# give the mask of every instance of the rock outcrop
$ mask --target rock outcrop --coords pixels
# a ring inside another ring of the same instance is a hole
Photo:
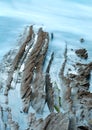
[[[48,66],[46,72],[46,100],[48,107],[50,111],[50,112],[54,112],[54,91],[52,86],[53,86],[51,82],[50,74],[49,71],[50,73],[50,68],[54,57],[54,53],[52,53],[51,56]]]
[[[57,130],[68,130],[69,128],[69,119],[67,114],[57,113],[51,113],[48,117],[44,119],[45,120],[40,119],[36,121],[34,116],[34,120],[29,122],[32,122],[30,123],[30,127],[29,130],[33,130],[31,129],[36,130],[53,130],[51,129],[55,130],[59,129]]]
[[[88,58],[88,54],[86,49],[79,49],[74,52],[80,57],[86,59]]]
[[[52,33],[50,39],[48,32],[44,32],[42,28],[34,28],[34,26],[29,26],[31,27],[26,28],[25,32],[21,38],[20,42],[14,49],[9,51],[4,57],[3,61],[0,65],[0,119],[0,130],[92,130],[92,92],[90,91],[92,76],[92,62],[89,62],[88,57],[88,53],[86,49],[74,49],[69,49],[67,44],[65,42],[65,48],[63,48],[60,51],[64,50],[64,55],[62,52],[62,58],[58,55],[60,62],[61,68],[58,66],[56,53],[54,49],[49,48],[49,44],[53,43],[54,39]],[[75,54],[76,52],[75,58],[69,51]],[[55,72],[54,69],[58,70],[59,74],[56,74],[56,70]],[[56,65],[57,69],[53,66]]]
[[[39,94],[38,98],[40,95],[39,104],[41,101],[42,97],[44,97],[44,103],[45,101],[44,85],[45,83],[44,78],[42,74],[43,65],[45,56],[46,56],[47,48],[48,48],[48,44],[49,40],[48,33],[42,31],[41,27],[38,32],[38,37],[36,43],[35,42],[34,47],[28,57],[25,63],[25,65],[22,78],[21,93],[21,97],[23,100],[24,106],[23,110],[24,112],[28,112],[29,104],[30,106],[30,102],[32,99],[32,105],[34,108],[34,100],[36,105],[35,96],[37,96]],[[36,108],[38,110],[35,110],[40,112],[42,111],[41,108],[38,107],[38,104]],[[32,82],[32,86],[31,88],[31,84]],[[43,78],[43,82],[42,80]]]
[[[9,74],[7,81],[7,86],[6,87],[5,94],[7,97],[8,93],[8,92],[11,86],[11,83],[13,79],[13,75],[14,71],[18,68],[18,65],[24,53],[25,49],[25,47],[26,47],[28,43],[32,38],[33,33],[32,26],[31,26],[29,30],[29,34],[24,42],[20,48],[12,63],[12,65],[10,69]]]
[[[90,112],[92,116],[92,104],[91,99],[92,93],[89,92],[90,80],[92,68],[91,63],[86,64],[78,63],[75,62],[75,65],[72,66],[76,66],[75,68],[76,74],[73,74],[70,70],[70,73],[65,76],[64,73],[66,67],[67,61],[68,63],[67,57],[68,59],[67,53],[67,49],[65,49],[65,51],[64,55],[65,59],[63,63],[61,68],[60,75],[59,75],[61,79],[63,85],[64,85],[62,89],[63,93],[62,96],[63,106],[62,106],[68,113],[69,111],[70,119],[70,129],[76,130],[77,129],[79,130],[84,129],[88,129],[88,130],[92,129],[91,125],[89,125],[89,122],[92,118],[91,116],[90,118]],[[81,48],[78,52],[82,51],[82,49]],[[73,118],[73,120],[71,123],[71,119]],[[75,126],[72,129],[73,124]],[[74,119],[76,121],[73,123]]]

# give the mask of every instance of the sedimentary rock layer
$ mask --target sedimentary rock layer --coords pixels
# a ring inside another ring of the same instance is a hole
[[[45,58],[48,46],[49,39],[48,34],[48,33],[42,31],[42,28],[40,28],[38,32],[38,35],[37,40],[33,48],[26,61],[23,73],[22,81],[21,90],[21,98],[23,99],[24,105],[24,112],[27,112],[29,107],[30,102],[32,99],[32,105],[33,103],[33,98],[35,98],[35,94],[39,94],[39,90],[41,86],[40,87],[40,82],[43,82],[41,81],[40,80],[45,77],[42,76],[42,72],[44,59]],[[43,95],[45,96],[44,93],[44,82],[43,84],[43,88],[40,90],[42,90],[42,94],[41,93],[40,91],[40,96]],[[31,84],[33,80],[33,84],[32,86],[34,91],[32,92]],[[33,75],[35,75],[35,78],[33,78]],[[41,100],[40,98],[39,101]],[[41,110],[36,110],[39,111]]]
[[[19,63],[25,51],[25,48],[29,41],[32,40],[33,30],[32,29],[32,25],[29,29],[29,33],[26,39],[23,43],[15,57],[13,61],[12,66],[10,69],[9,75],[7,80],[7,84],[5,92],[6,97],[8,94],[8,90],[10,89],[12,80],[13,80],[13,75],[14,71],[18,68]]]
[[[51,56],[49,63],[46,70],[46,101],[49,108],[50,112],[54,112],[54,89],[53,91],[51,80],[50,75],[49,71],[50,73],[50,68],[54,57],[54,53],[52,53]]]
[[[90,123],[89,123],[92,118],[90,115],[91,114],[92,116],[92,104],[91,100],[92,93],[89,92],[90,80],[92,68],[92,63],[84,64],[75,62],[75,69],[76,74],[74,74],[71,72],[69,73],[68,71],[67,75],[64,75],[64,72],[68,61],[67,58],[68,58],[66,48],[65,50],[64,57],[65,59],[62,65],[60,73],[60,77],[63,88],[62,89],[63,92],[62,97],[62,104],[65,111],[69,112],[70,117],[70,128],[68,129],[72,129],[74,130],[78,129],[79,130],[83,129],[91,130],[92,128]],[[86,122],[86,126],[85,124],[84,122]],[[81,50],[82,52],[81,48],[79,51]]]

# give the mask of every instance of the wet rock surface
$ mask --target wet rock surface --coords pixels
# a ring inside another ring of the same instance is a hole
[[[61,49],[65,51],[64,52],[60,61],[62,60],[61,68],[57,66],[59,71],[58,75],[54,75],[56,80],[58,76],[58,80],[53,81],[52,70],[56,68],[53,67],[54,60],[56,59],[56,55],[54,51],[48,52],[50,43],[55,39],[51,38],[50,40],[48,32],[46,32],[41,28],[34,29],[34,26],[29,26],[26,30],[24,34],[20,43],[16,46],[14,50],[10,50],[4,57],[2,62],[0,65],[0,123],[0,130],[92,130],[92,94],[90,90],[91,80],[92,62],[86,62],[88,63],[81,62],[88,58],[88,53],[86,49],[78,49],[74,52],[75,49],[68,49],[68,45],[66,42],[64,48]],[[76,53],[80,58],[73,61],[69,54],[71,50],[73,54]],[[49,60],[46,59],[49,54]],[[48,64],[45,66],[46,62]]]
[[[52,53],[49,63],[47,67],[46,74],[46,100],[48,107],[50,111],[50,112],[54,112],[54,91],[52,86],[53,86],[51,82],[50,73],[49,74],[50,70],[50,67],[52,63],[54,57],[54,53]]]
[[[92,96],[91,98],[92,94],[92,93],[89,92],[90,81],[91,73],[92,70],[91,63],[86,64],[78,63],[74,63],[77,64],[73,66],[76,66],[75,70],[76,74],[71,73],[71,72],[65,76],[64,73],[65,67],[67,63],[68,60],[67,59],[68,55],[67,57],[67,52],[66,50],[68,49],[65,49],[65,54],[64,52],[65,56],[64,54],[65,59],[62,67],[60,73],[60,77],[61,79],[65,89],[63,91],[63,95],[65,95],[61,98],[63,98],[63,102],[67,102],[67,106],[66,104],[65,107],[64,106],[63,104],[64,109],[67,109],[65,110],[70,113],[74,115],[72,117],[76,116],[76,121],[75,121],[76,123],[73,123],[73,120],[70,124],[72,123],[72,127],[75,124],[76,124],[74,130],[76,129],[80,130],[81,129],[88,129],[88,130],[92,129],[92,127],[88,124],[90,123],[88,123],[91,118],[92,120],[92,117],[89,116],[90,113],[92,113],[92,102],[91,104]],[[84,124],[84,126],[80,126],[82,125]],[[71,130],[71,127],[70,128]]]
[[[88,58],[88,54],[86,49],[79,49],[74,52],[80,57],[86,59]]]
[[[30,125],[30,129],[28,130],[33,130],[31,129],[36,130],[49,130],[53,129],[54,130],[58,130],[56,129],[61,130],[61,129],[64,130],[68,130],[69,126],[69,119],[67,114],[57,113],[52,113],[48,116],[46,116],[48,117],[43,120],[41,119],[36,121],[34,118],[35,121],[31,122]]]
[[[42,31],[41,27],[38,32],[38,37],[33,49],[32,50],[27,59],[25,62],[25,65],[22,78],[21,93],[21,97],[23,100],[24,106],[23,110],[24,112],[28,112],[29,105],[31,100],[32,100],[32,105],[33,103],[34,105],[33,100],[35,100],[35,95],[37,95],[41,96],[39,100],[40,103],[43,95],[43,97],[45,97],[44,90],[44,83],[45,83],[43,75],[42,77],[42,72],[43,64],[44,60],[48,46],[49,36],[48,38],[48,33]],[[41,110],[40,109],[40,108],[37,109],[39,110],[35,110],[38,111],[43,111]],[[32,86],[31,88],[31,84],[32,82]],[[38,105],[36,106],[40,107]],[[32,89],[33,86],[33,91]],[[35,103],[36,105],[36,100]],[[34,76],[35,74],[35,78]],[[42,80],[43,78],[43,82]],[[41,88],[41,92],[40,90]],[[33,104],[32,106],[34,106]],[[45,99],[44,100],[45,102]]]

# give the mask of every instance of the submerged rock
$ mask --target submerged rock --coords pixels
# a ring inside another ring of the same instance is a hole
[[[82,43],[85,42],[84,38],[80,38],[80,42]]]

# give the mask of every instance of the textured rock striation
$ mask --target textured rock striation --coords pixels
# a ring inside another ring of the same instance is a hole
[[[70,125],[69,129],[76,130],[76,129],[80,130],[85,129],[91,130],[92,129],[92,125],[88,123],[92,120],[91,114],[92,116],[92,101],[91,103],[92,97],[92,93],[89,92],[90,80],[92,68],[92,64],[91,62],[87,64],[77,63],[75,61],[75,65],[73,65],[75,68],[76,74],[73,74],[71,71],[70,73],[68,72],[65,76],[64,70],[65,72],[66,65],[68,61],[67,48],[67,46],[66,46],[64,55],[65,59],[63,63],[61,68],[60,73],[59,75],[62,82],[63,87],[62,90],[63,91],[62,98],[63,103],[62,106],[65,111],[69,113],[70,117]]]
[[[69,119],[67,114],[57,113],[51,113],[48,117],[47,115],[47,119],[46,117],[45,120],[40,119],[36,121],[34,116],[34,120],[32,122],[33,117],[30,122],[31,122],[30,125],[30,129],[28,130],[33,130],[31,129],[36,130],[51,130],[51,129],[55,130],[59,129],[57,130],[68,130],[69,128]]]
[[[22,78],[21,93],[21,98],[23,99],[24,105],[23,111],[26,112],[28,112],[29,105],[31,100],[32,100],[32,106],[34,107],[34,102],[33,100],[35,100],[35,97],[38,93],[41,96],[39,100],[40,103],[43,95],[44,99],[45,98],[44,89],[44,85],[45,81],[44,80],[42,82],[42,79],[44,79],[43,74],[42,76],[42,72],[44,60],[48,46],[49,39],[48,34],[48,33],[42,31],[41,27],[38,32],[38,35],[37,40],[33,48],[26,61],[25,60],[25,65]],[[39,107],[38,110],[35,110],[40,112]],[[32,82],[32,86],[31,88],[31,84]],[[36,100],[35,103],[36,105]],[[34,76],[35,74],[35,78]],[[33,91],[32,89],[33,87]],[[41,88],[41,92],[40,90]],[[41,84],[43,85],[40,85]]]
[[[54,112],[54,91],[52,85],[50,76],[49,71],[50,73],[50,67],[54,57],[54,53],[52,53],[51,56],[49,63],[46,70],[46,100],[48,107],[50,111],[50,112]]]

